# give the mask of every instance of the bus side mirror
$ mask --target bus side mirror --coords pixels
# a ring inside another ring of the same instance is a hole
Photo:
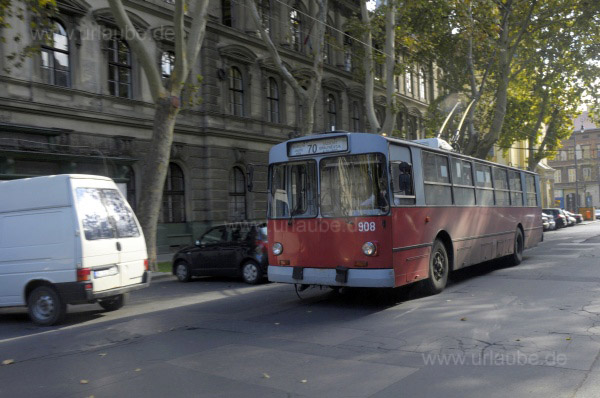
[[[253,190],[253,183],[254,169],[253,165],[248,165],[247,172],[248,183],[247,184],[247,190],[250,192],[254,191]]]

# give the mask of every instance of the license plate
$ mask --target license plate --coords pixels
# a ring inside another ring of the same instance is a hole
[[[116,275],[118,272],[118,271],[117,267],[110,267],[112,268],[103,269],[95,271],[94,272],[94,276],[95,278],[99,278]]]

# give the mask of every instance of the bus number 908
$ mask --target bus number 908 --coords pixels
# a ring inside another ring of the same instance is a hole
[[[376,226],[375,222],[359,222],[358,225],[358,231],[361,232],[367,232],[374,231],[376,230]]]

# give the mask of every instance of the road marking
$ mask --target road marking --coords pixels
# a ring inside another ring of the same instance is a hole
[[[139,316],[151,313],[198,304],[245,294],[255,292],[258,290],[270,290],[282,287],[278,283],[265,285],[245,286],[242,288],[229,288],[218,291],[211,291],[188,297],[181,298],[181,297],[169,300],[142,302],[137,305],[126,306],[117,312],[102,313],[102,317],[46,331],[8,338],[0,340],[0,344],[19,340],[31,337],[44,335],[101,323]]]

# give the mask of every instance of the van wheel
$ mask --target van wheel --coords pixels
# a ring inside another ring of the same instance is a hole
[[[129,294],[125,293],[119,295],[100,300],[99,303],[100,306],[107,311],[114,311],[119,309],[123,307],[127,300]]]
[[[177,278],[180,282],[189,282],[191,279],[191,273],[189,265],[185,262],[183,261],[179,261],[181,262],[176,263],[175,268],[175,272],[174,272]]]
[[[34,323],[43,326],[48,326],[56,324],[62,321],[66,314],[66,304],[61,298],[56,290],[49,286],[39,286],[30,293],[27,300],[29,316]]]
[[[245,283],[252,284],[257,284],[260,280],[262,275],[259,267],[255,262],[248,261],[242,265],[242,276]]]
[[[509,261],[512,266],[519,265],[522,261],[523,257],[524,243],[523,235],[520,228],[517,228],[515,233],[514,248],[513,254],[509,255]]]
[[[432,295],[437,294],[443,291],[447,283],[449,272],[449,262],[447,252],[444,244],[440,240],[436,239],[432,247],[430,258],[429,271],[429,278],[424,281],[424,290],[427,294]]]

